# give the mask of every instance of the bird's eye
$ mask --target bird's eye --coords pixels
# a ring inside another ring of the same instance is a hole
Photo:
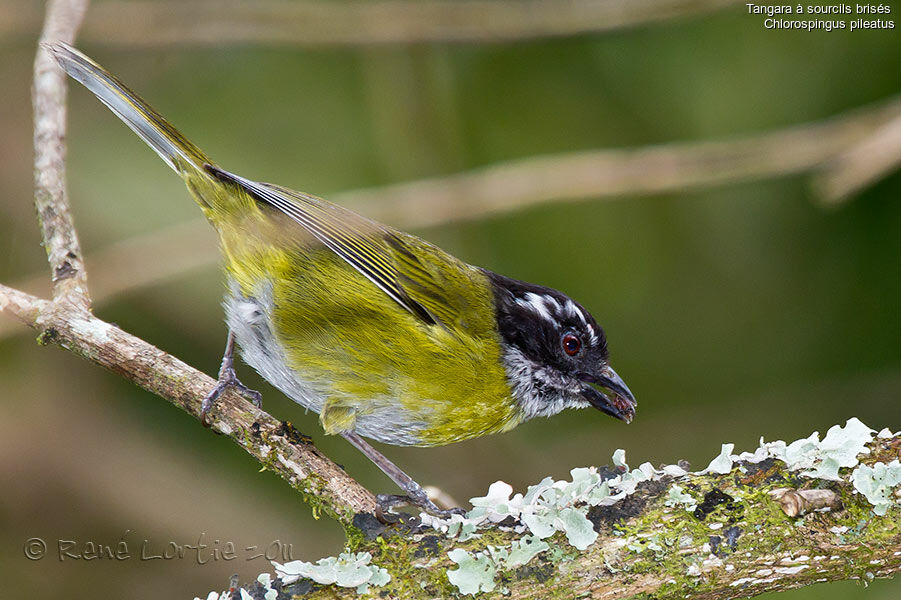
[[[568,333],[563,336],[561,341],[564,352],[570,356],[574,356],[580,351],[582,344],[580,339],[575,334]]]

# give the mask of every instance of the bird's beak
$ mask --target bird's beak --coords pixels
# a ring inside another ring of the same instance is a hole
[[[633,420],[637,403],[633,395],[626,384],[610,366],[604,366],[598,374],[580,374],[579,379],[585,383],[581,392],[583,397],[594,407],[609,415],[628,423]],[[611,397],[596,388],[601,387],[610,393]]]

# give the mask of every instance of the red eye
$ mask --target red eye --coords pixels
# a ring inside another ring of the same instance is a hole
[[[580,350],[582,345],[580,339],[576,336],[572,334],[565,334],[562,339],[562,346],[564,351],[570,356],[576,355]]]

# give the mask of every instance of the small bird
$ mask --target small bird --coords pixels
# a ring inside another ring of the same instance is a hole
[[[593,407],[627,423],[634,417],[635,397],[610,365],[604,331],[582,306],[555,289],[518,281],[466,263],[419,238],[375,222],[312,195],[244,178],[218,167],[134,92],[94,61],[65,43],[45,44],[62,68],[94,94],[182,177],[195,201],[218,233],[227,283],[224,305],[229,333],[217,385],[202,402],[204,423],[217,397],[231,386],[260,406],[260,394],[242,385],[234,373],[233,352],[236,341],[244,359],[270,383],[306,409],[315,410],[326,433],[341,435],[365,454],[404,491],[404,495],[379,495],[382,509],[408,502],[434,514],[445,514],[413,480],[363,439],[404,446],[437,446],[511,429],[528,419],[552,416],[567,408]]]

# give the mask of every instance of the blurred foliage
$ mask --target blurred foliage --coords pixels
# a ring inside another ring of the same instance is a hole
[[[438,485],[460,501],[480,494],[497,478],[520,488],[549,474],[562,477],[574,466],[606,463],[615,448],[625,448],[631,463],[687,460],[702,468],[726,440],[751,449],[760,437],[791,440],[857,416],[872,427],[901,429],[901,177],[897,173],[835,211],[818,207],[803,177],[757,182],[688,193],[553,205],[417,232],[469,262],[564,290],[589,307],[608,332],[613,363],[639,397],[639,416],[629,428],[596,413],[572,413],[523,425],[512,433],[436,449],[385,448],[385,452],[423,483]],[[354,49],[240,48],[83,48],[137,90],[228,170],[319,194],[437,175],[533,154],[733,136],[815,120],[898,93],[901,56],[895,31],[813,33],[768,31],[741,6],[714,16],[599,36],[482,46],[427,45]],[[57,349],[39,349],[24,327],[20,336],[0,341],[3,417],[0,421],[0,576],[10,597],[92,596],[187,597],[222,588],[231,572],[247,580],[269,567],[262,559],[247,562],[246,545],[292,544],[294,558],[313,559],[337,552],[344,537],[334,523],[313,520],[297,495],[237,449],[165,403]],[[77,225],[86,251],[199,215],[178,179],[88,93],[76,88],[70,93],[69,180]],[[0,40],[0,81],[4,90],[0,174],[0,281],[8,283],[46,268],[30,199],[30,44]],[[216,372],[225,333],[219,305],[221,278],[213,267],[105,302],[96,312],[211,374]],[[234,541],[239,559],[198,565],[192,560],[25,560],[22,543],[33,536],[115,545],[123,538],[136,558],[146,538],[150,553],[172,541],[190,545],[204,532],[206,543]],[[324,437],[316,420],[243,368],[242,379],[264,392],[267,410],[313,436],[322,449],[372,490],[393,491],[388,481],[343,441]],[[875,582],[867,593],[854,583],[822,585],[779,595],[780,600],[851,598],[886,600],[901,596],[901,582]]]

